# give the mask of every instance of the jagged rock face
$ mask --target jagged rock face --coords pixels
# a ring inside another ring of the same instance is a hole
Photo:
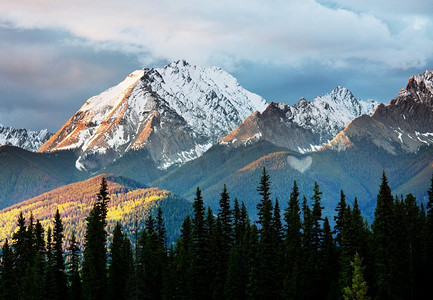
[[[138,70],[134,72],[118,85],[88,100],[76,114],[46,143],[38,151],[47,152],[70,149],[78,150],[79,156],[76,165],[79,169],[95,170],[122,156],[126,151],[142,149],[146,149],[160,168],[166,168],[176,163],[180,164],[199,156],[218,140],[235,128],[250,114],[257,110],[262,111],[266,106],[266,100],[243,89],[233,77],[219,68],[199,68],[184,61],[179,61],[170,64],[163,68]],[[89,160],[91,156],[94,161],[95,155],[99,157],[97,166]]]
[[[9,145],[19,147],[26,150],[31,151],[37,151],[41,145],[45,143],[52,135],[47,129],[45,129],[38,131],[32,131],[24,129],[17,129],[10,127],[5,127],[2,125],[0,125],[0,145]]]
[[[282,103],[271,103],[262,114],[256,112],[250,116],[234,131],[222,139],[220,143],[230,145],[238,145],[255,141],[262,139],[272,143],[295,151],[304,152],[311,151],[319,148],[323,144],[335,137],[351,120],[363,114],[369,114],[373,113],[378,104],[375,100],[363,101],[356,99],[350,91],[342,87],[336,87],[332,92],[324,96],[315,98],[311,103],[303,98],[296,104],[292,106]]]
[[[354,120],[333,140],[325,147],[328,148],[342,150],[355,145],[360,145],[366,141],[370,141],[375,145],[384,149],[392,154],[415,152],[422,146],[433,145],[433,71],[426,71],[424,74],[411,77],[408,82],[406,88],[402,90],[396,98],[392,99],[388,105],[380,104],[374,114],[370,117],[364,116]]]

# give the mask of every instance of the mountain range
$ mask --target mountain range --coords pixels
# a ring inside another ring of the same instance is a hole
[[[324,96],[316,98],[309,103],[304,97],[296,104],[292,106],[285,103],[270,103],[263,113],[257,112],[249,116],[241,125],[220,141],[221,144],[230,145],[238,145],[260,140],[268,141],[276,145],[284,147],[301,153],[313,151],[319,149],[322,145],[331,140],[353,119],[362,115],[371,115],[379,103],[373,100],[366,101],[358,100],[354,96],[348,89],[338,86],[329,93]]]
[[[12,127],[6,127],[0,124],[0,145],[9,145],[19,147],[26,150],[31,151],[36,151],[53,135],[46,129],[38,131],[33,131],[25,129],[16,129]]]
[[[223,184],[227,184],[231,196],[245,202],[251,214],[255,215],[255,207],[258,197],[256,190],[262,167],[266,167],[271,175],[273,196],[279,198],[282,209],[286,206],[293,180],[297,180],[301,193],[309,198],[314,182],[318,182],[323,192],[323,204],[328,215],[332,215],[339,198],[340,189],[344,190],[350,203],[356,196],[366,216],[372,216],[382,170],[386,171],[393,191],[398,194],[412,192],[421,202],[425,201],[429,178],[433,171],[433,72],[429,71],[410,78],[405,88],[386,105],[373,100],[359,100],[346,88],[338,86],[329,93],[309,101],[303,98],[293,106],[283,103],[268,103],[261,97],[242,88],[235,78],[219,68],[200,68],[182,60],[160,68],[150,68],[133,72],[120,84],[91,98],[53,135],[34,153],[10,146],[0,147],[0,165],[4,171],[0,179],[0,188],[4,191],[0,198],[0,207],[4,208],[70,183],[85,180],[99,174],[113,174],[143,185],[168,190],[187,200],[193,200],[196,187],[200,186],[207,204],[217,210],[219,193]]]

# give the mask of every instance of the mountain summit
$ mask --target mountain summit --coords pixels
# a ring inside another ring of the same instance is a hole
[[[340,151],[356,145],[363,147],[369,142],[391,154],[406,153],[415,153],[423,146],[433,145],[433,71],[426,71],[419,75],[410,77],[407,84],[406,88],[401,90],[396,98],[392,99],[388,105],[380,104],[372,116],[362,116],[354,120],[334,139],[325,147]]]
[[[62,150],[73,150],[80,153],[76,163],[77,168],[90,171],[99,169],[131,150],[145,150],[158,168],[165,169],[174,164],[181,164],[199,156],[216,142],[238,126],[249,115],[255,111],[261,111],[268,105],[263,98],[242,88],[235,78],[218,67],[202,68],[190,65],[184,59],[160,68],[148,68],[131,73],[123,82],[88,100],[51,139],[40,148],[38,152],[50,152]]]
[[[276,145],[300,152],[307,152],[317,149],[323,144],[334,138],[350,121],[359,116],[365,114],[369,115],[373,113],[378,104],[378,102],[372,100],[364,101],[356,99],[348,89],[338,86],[326,95],[316,98],[310,102],[303,98],[296,104],[292,106],[284,103],[271,103],[263,113],[256,112],[251,115],[236,129],[231,133],[222,139],[220,143],[228,145],[238,145],[260,140],[268,141]]]
[[[52,134],[46,129],[38,131],[33,131],[25,129],[16,129],[12,127],[6,127],[0,124],[0,145],[9,145],[19,147],[29,151],[36,151],[50,138]]]

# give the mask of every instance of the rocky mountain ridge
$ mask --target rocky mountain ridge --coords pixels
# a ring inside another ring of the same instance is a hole
[[[320,146],[334,138],[350,121],[359,116],[364,114],[371,115],[379,103],[373,100],[364,101],[356,99],[352,93],[346,88],[338,86],[329,93],[321,97],[317,97],[310,102],[303,98],[296,104],[292,106],[285,103],[271,103],[263,113],[256,112],[250,116],[234,131],[222,139],[220,143],[234,146],[261,140],[265,140],[277,145],[302,153],[317,150]]]
[[[362,116],[354,120],[327,145],[324,147],[340,151],[357,145],[362,148],[367,140],[376,146],[385,150],[390,154],[407,153],[414,153],[418,151],[420,147],[433,145],[433,71],[426,71],[419,75],[410,77],[405,89],[401,90],[396,98],[391,100],[388,105],[380,104],[372,116]]]
[[[26,150],[35,152],[50,138],[52,134],[46,129],[38,131],[33,131],[25,129],[16,129],[12,127],[7,127],[0,124],[0,146],[7,145],[19,147]]]

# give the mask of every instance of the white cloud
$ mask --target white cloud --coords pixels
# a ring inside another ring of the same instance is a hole
[[[346,59],[357,59],[386,65],[392,68],[422,67],[432,55],[433,40],[431,14],[424,13],[432,6],[421,5],[424,1],[418,0],[420,9],[416,9],[402,1],[396,5],[394,1],[355,1],[363,4],[352,4],[353,1],[333,1],[334,6],[319,3],[312,0],[300,1],[201,1],[195,0],[173,1],[119,1],[115,0],[93,1],[66,1],[50,0],[38,1],[18,0],[0,4],[1,19],[11,22],[14,26],[26,28],[50,28],[66,30],[97,45],[105,44],[143,57],[142,63],[152,63],[150,58],[172,60],[184,58],[201,65],[215,64],[232,70],[239,61],[294,65],[313,60],[335,67],[344,65]]]

